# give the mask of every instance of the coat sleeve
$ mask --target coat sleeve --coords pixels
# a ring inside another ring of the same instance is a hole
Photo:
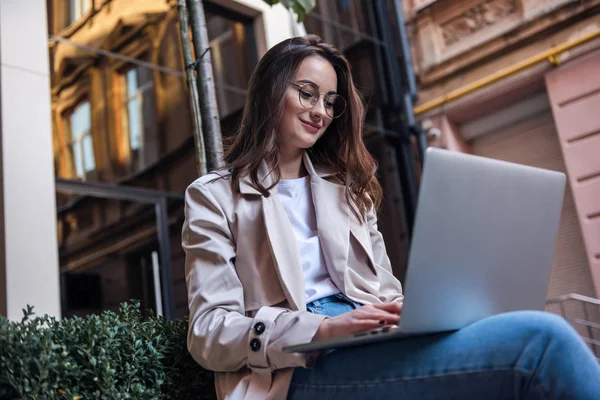
[[[401,303],[404,299],[401,282],[393,275],[390,261],[386,249],[382,234],[379,232],[377,224],[377,217],[372,207],[367,214],[367,222],[374,260],[376,273],[380,282],[379,297],[382,302],[387,303],[396,301]]]
[[[307,366],[307,358],[305,354],[283,352],[282,347],[311,341],[325,317],[304,311],[291,311],[287,309],[274,307],[261,307],[252,318],[245,316],[243,287],[235,270],[236,246],[225,213],[213,195],[203,183],[197,181],[188,187],[185,198],[185,219],[182,231],[182,245],[186,255],[185,267],[189,310],[189,328],[187,341],[188,349],[195,360],[204,368],[215,371],[236,371],[246,366],[254,372],[261,373],[288,367]]]

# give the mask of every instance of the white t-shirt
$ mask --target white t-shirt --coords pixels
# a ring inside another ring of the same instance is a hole
[[[295,233],[304,274],[306,302],[309,302],[341,292],[330,278],[322,252],[318,233],[315,209],[312,197],[310,181],[310,175],[303,178],[282,180],[276,185],[281,201]]]

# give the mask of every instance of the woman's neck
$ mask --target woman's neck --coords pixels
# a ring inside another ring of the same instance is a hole
[[[284,154],[283,152],[280,154],[279,167],[281,175],[281,179],[294,179],[303,177],[308,174],[303,162],[303,157],[304,151],[299,152],[295,152],[295,154]]]

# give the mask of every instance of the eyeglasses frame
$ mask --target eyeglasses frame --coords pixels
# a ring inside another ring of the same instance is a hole
[[[333,119],[336,119],[343,115],[347,107],[347,103],[345,99],[340,95],[336,93],[319,93],[319,98],[314,103],[311,107],[305,107],[302,102],[301,95],[301,89],[307,85],[316,86],[312,83],[308,82],[298,83],[292,82],[289,84],[298,88],[298,98],[299,102],[304,108],[308,109],[312,109],[317,103],[320,99],[321,96],[323,96],[325,101],[328,96],[335,95],[339,97],[344,103],[344,107],[342,111],[336,116],[332,116],[327,113],[327,108],[325,107],[326,112],[329,117]]]

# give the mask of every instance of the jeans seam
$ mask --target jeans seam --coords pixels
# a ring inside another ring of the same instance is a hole
[[[537,362],[537,364],[533,370],[529,371],[517,366],[513,369],[520,372],[525,375],[529,375],[530,383],[527,389],[526,393],[528,393],[530,388],[533,383],[537,384],[540,388],[543,394],[544,398],[549,398],[549,393],[543,383],[539,378],[538,374],[545,357],[548,351],[550,344],[550,337],[545,344],[543,353],[542,353]],[[517,365],[521,361],[521,357],[517,361]],[[526,350],[522,351],[521,355],[522,357]]]
[[[539,388],[542,395],[544,399],[550,399],[549,393],[544,386],[542,382],[538,377],[536,373],[537,369],[534,371],[528,371],[518,367],[513,370],[530,379],[531,383],[528,387],[524,395],[527,397],[534,383]]]
[[[515,367],[514,370],[529,378],[530,384],[527,389],[525,395],[529,394],[531,388],[534,384],[539,387],[544,399],[549,399],[549,392],[543,383],[539,378],[538,373],[542,361],[547,351],[547,346],[540,360],[540,362],[538,365],[533,371],[526,370],[519,367]]]

